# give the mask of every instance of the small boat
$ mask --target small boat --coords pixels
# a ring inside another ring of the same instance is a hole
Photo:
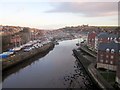
[[[54,45],[59,45],[58,41],[53,42],[56,44]]]

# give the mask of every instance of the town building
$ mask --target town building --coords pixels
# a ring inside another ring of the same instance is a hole
[[[95,40],[95,47],[94,47],[96,52],[98,52],[98,37],[96,35]]]
[[[118,43],[119,56],[117,57],[118,59],[117,67],[116,74],[116,81],[119,88],[120,88],[120,27],[119,27],[115,30],[115,34],[118,35],[119,38],[117,38],[119,39],[114,42]]]
[[[119,50],[119,54],[117,66],[116,75],[116,81],[119,88],[120,88],[120,48]]]
[[[98,47],[97,62],[97,68],[102,68],[114,71],[116,71],[117,67],[118,59],[119,56],[118,43],[119,40],[118,35],[117,35],[113,33],[101,32],[103,33],[98,34],[97,39],[98,37]]]
[[[20,36],[18,35],[16,35],[10,39],[10,41],[13,45],[14,43],[14,47],[20,46],[21,45],[21,41],[22,41]]]
[[[97,33],[95,32],[91,32],[89,33],[88,33],[87,46],[90,48],[88,49],[95,50],[95,38],[97,35]]]

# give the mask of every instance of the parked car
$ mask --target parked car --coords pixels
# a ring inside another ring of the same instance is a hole
[[[21,47],[15,47],[17,48],[13,48],[12,50],[17,51],[21,50]]]
[[[30,46],[29,48],[25,48],[24,51],[27,52],[31,51],[32,49]]]

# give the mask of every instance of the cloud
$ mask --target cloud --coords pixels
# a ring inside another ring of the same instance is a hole
[[[104,16],[108,16],[117,15],[118,9],[118,3],[116,2],[83,2],[85,3],[77,2],[63,2],[59,3],[54,3],[50,5],[54,7],[54,9],[47,11],[45,12],[48,13],[71,13],[78,14],[89,17],[95,17]]]

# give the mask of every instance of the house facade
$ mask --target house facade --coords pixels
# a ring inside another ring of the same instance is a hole
[[[89,34],[88,32],[87,45],[91,50],[95,50],[95,38],[97,35],[97,33],[95,32],[90,32]]]
[[[98,47],[97,62],[97,68],[102,68],[114,71],[116,71],[117,67],[118,59],[119,56],[118,43],[117,43],[119,39],[117,35],[112,33],[103,32],[101,33],[97,36],[98,38]]]
[[[118,35],[118,40],[114,41],[117,43],[118,43],[118,47],[119,53],[118,51],[119,55],[118,58],[117,56],[118,60],[116,73],[116,81],[118,85],[119,89],[120,87],[120,28],[117,28],[115,32],[116,35]]]
[[[116,81],[118,85],[119,89],[120,87],[120,49],[119,51],[119,55],[118,59],[119,57],[118,61],[119,60],[117,64],[116,77]]]

